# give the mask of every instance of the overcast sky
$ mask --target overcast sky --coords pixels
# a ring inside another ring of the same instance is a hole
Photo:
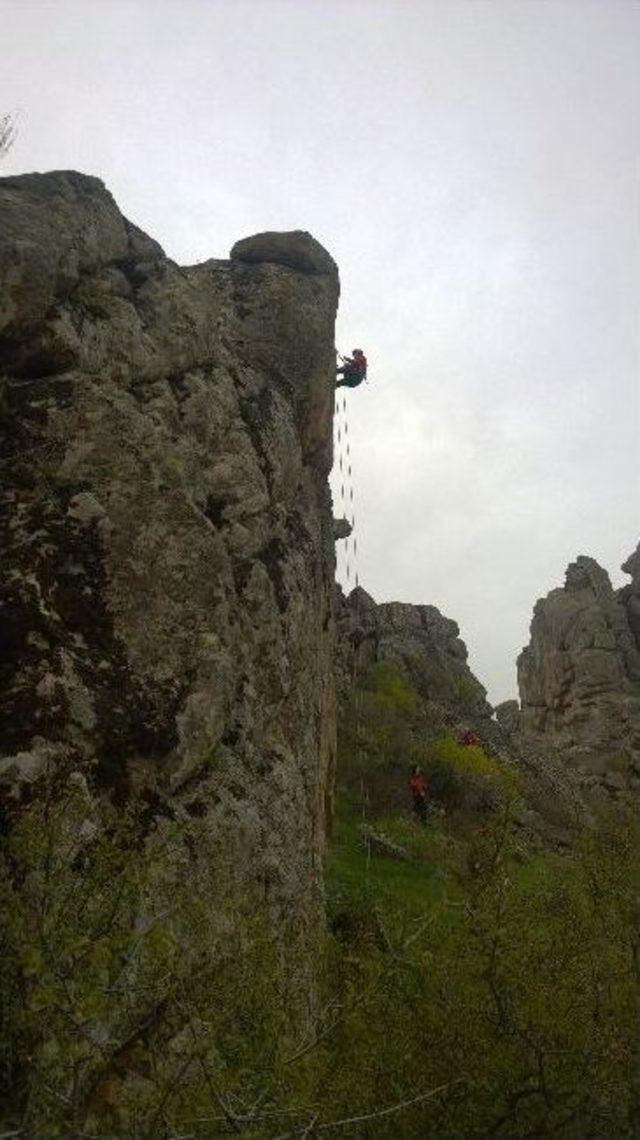
[[[369,357],[371,383],[347,395],[354,466],[360,583],[377,599],[432,603],[459,622],[473,668],[495,702],[516,694],[515,659],[526,640],[534,600],[562,582],[566,564],[581,552],[595,556],[620,584],[619,564],[640,539],[639,431],[640,161],[640,4],[630,0],[33,0],[0,0],[0,110],[21,110],[20,133],[1,173],[71,167],[103,178],[124,212],[183,264],[225,255],[238,237],[266,229],[308,229],[329,249],[340,265],[342,289],[338,344],[343,351],[362,346]]]

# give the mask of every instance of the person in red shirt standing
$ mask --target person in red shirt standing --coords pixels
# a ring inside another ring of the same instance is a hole
[[[422,825],[426,825],[427,819],[427,810],[428,782],[418,766],[415,766],[411,769],[409,781],[409,789],[413,799],[413,804],[414,810]]]
[[[335,383],[337,388],[342,386],[355,387],[362,383],[366,379],[367,371],[367,361],[366,357],[361,349],[353,349],[351,358],[343,358],[343,365],[337,369],[337,375],[343,377]]]

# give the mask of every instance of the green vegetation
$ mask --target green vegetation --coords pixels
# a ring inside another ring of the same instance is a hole
[[[339,714],[339,780],[344,788],[368,803],[374,812],[388,813],[389,808],[398,809],[406,805],[406,778],[409,767],[415,764],[421,765],[429,777],[433,798],[450,813],[461,813],[466,817],[493,810],[500,804],[514,799],[518,792],[518,780],[515,771],[493,760],[479,747],[464,747],[445,734],[442,722],[430,715],[414,689],[392,664],[380,661],[368,671],[360,684],[350,692]]]
[[[145,805],[131,805],[124,815],[103,804],[98,818],[80,779],[63,794],[54,788],[14,825],[2,846],[0,868],[0,1105],[0,1131],[31,1138],[107,1137],[148,1140],[198,1125],[198,1135],[215,1136],[227,1133],[236,1097],[270,1093],[280,1052],[294,1047],[288,1025],[289,997],[284,990],[273,938],[254,913],[253,899],[219,897],[216,882],[221,867],[209,847],[205,820],[159,820],[145,838]]]
[[[634,820],[613,811],[597,833],[587,833],[570,856],[526,849],[510,822],[522,794],[517,771],[487,755],[481,747],[462,747],[431,722],[407,683],[387,664],[368,673],[362,695],[352,693],[341,721],[341,783],[333,849],[327,865],[327,893],[334,954],[333,992],[347,1011],[333,1041],[341,1064],[329,1067],[324,1086],[332,1102],[346,1113],[357,1087],[362,1113],[439,1088],[438,1094],[403,1109],[400,1117],[376,1119],[368,1137],[520,1137],[619,1138],[636,1136],[639,1104],[634,1094],[638,972],[637,829]],[[435,807],[426,830],[411,818],[406,793],[407,765],[419,761],[429,777]],[[414,856],[410,863],[368,855],[359,827],[364,817]],[[400,815],[396,782],[405,798]]]
[[[429,775],[432,796],[450,813],[461,813],[467,822],[470,816],[486,814],[516,801],[520,790],[520,782],[516,770],[489,757],[480,746],[462,746],[450,737],[436,739],[426,750],[425,767]]]
[[[328,870],[328,894],[336,957],[334,987],[350,1010],[335,1042],[342,1063],[331,1072],[330,1099],[346,1108],[358,1088],[362,1110],[406,1100],[423,1091],[446,1086],[440,1094],[402,1112],[402,1124],[379,1121],[372,1135],[443,1138],[501,1136],[631,1137],[636,991],[634,901],[635,848],[632,828],[620,826],[588,840],[572,859],[551,854],[524,855],[503,812],[465,836],[452,836],[439,820],[424,833],[413,820],[379,820],[375,824],[414,853],[412,864],[368,857],[359,837],[355,805],[341,801],[335,844]]]
[[[327,934],[318,951],[320,997],[310,1037],[289,1014],[304,999],[305,962],[285,982],[277,944],[255,899],[218,896],[220,852],[210,844],[206,815],[176,820],[132,802],[124,813],[92,803],[80,778],[35,800],[3,841],[0,871],[1,1130],[24,1140],[66,1138],[116,1140],[200,1140],[232,1134],[255,1140],[332,1134],[378,1140],[547,1138],[633,1140],[639,1124],[635,1095],[638,968],[637,839],[632,820],[613,812],[568,855],[526,848],[510,822],[521,792],[516,774],[478,748],[460,748],[428,714],[407,682],[388,665],[373,669],[341,715],[338,811],[326,868]],[[422,763],[431,780],[434,805],[426,828],[412,817],[406,789],[407,758]],[[363,821],[409,852],[409,862],[373,855],[363,842]]]
[[[412,688],[390,664],[383,662],[374,666],[364,678],[361,685],[354,687],[340,712],[339,724],[341,776],[352,782],[362,779],[373,784],[399,764],[419,763],[422,759],[427,722],[421,701]]]

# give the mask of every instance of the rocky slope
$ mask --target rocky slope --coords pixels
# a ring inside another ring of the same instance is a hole
[[[338,590],[336,613],[338,639],[337,644],[337,673],[339,686],[343,691],[368,667],[378,661],[389,661],[399,668],[425,701],[454,720],[488,722],[493,710],[486,700],[486,691],[472,673],[467,663],[467,650],[459,635],[459,628],[455,622],[445,617],[433,606],[394,602],[378,604],[360,586],[346,597]]]
[[[603,782],[613,790],[625,790],[638,766],[640,743],[640,655],[636,635],[638,604],[638,551],[622,567],[635,576],[632,584],[616,594],[607,573],[591,558],[581,556],[568,567],[564,587],[554,590],[536,604],[531,625],[531,640],[518,659],[518,678],[521,701],[520,730],[529,740],[556,748],[566,763],[585,776]]]
[[[204,821],[217,873],[208,913],[213,924],[226,899],[258,898],[298,971],[306,971],[319,917],[320,860],[334,763],[333,592],[334,554],[328,474],[332,460],[334,322],[339,290],[337,268],[328,254],[306,233],[259,235],[236,244],[229,261],[213,260],[185,270],[169,261],[158,245],[125,219],[100,181],[70,171],[0,180],[0,367],[2,440],[2,621],[4,640],[0,680],[1,772],[10,816],[28,789],[53,776],[59,786],[79,772],[91,798],[104,794],[124,805],[134,793]]]

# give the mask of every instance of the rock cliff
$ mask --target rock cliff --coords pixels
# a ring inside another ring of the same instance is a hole
[[[105,795],[122,805],[137,793],[187,820],[202,818],[218,874],[209,906],[211,922],[227,897],[259,897],[291,960],[304,972],[319,916],[320,861],[335,753],[333,653],[333,528],[327,476],[332,462],[334,323],[339,291],[337,268],[328,254],[306,233],[259,235],[236,244],[229,258],[180,269],[154,242],[124,218],[100,181],[75,173],[59,172],[0,179],[0,424],[2,432],[2,657],[0,683],[0,765],[9,816],[44,777],[63,784],[80,772],[92,797]]]
[[[552,591],[536,604],[531,625],[531,641],[518,658],[518,679],[521,702],[520,728],[528,738],[554,746],[569,764],[585,775],[624,791],[631,776],[640,749],[640,655],[634,635],[638,601],[637,551],[623,567],[634,574],[634,584],[615,594],[608,575],[592,558],[581,556],[568,567],[564,587]]]
[[[493,710],[486,700],[486,691],[472,673],[467,663],[467,650],[459,635],[459,626],[453,621],[443,616],[435,606],[395,602],[378,604],[360,586],[345,597],[339,590],[336,613],[338,638],[337,649],[338,677],[339,686],[346,687],[367,667],[378,661],[391,661],[406,676],[422,699],[447,715],[449,720],[488,721]]]

